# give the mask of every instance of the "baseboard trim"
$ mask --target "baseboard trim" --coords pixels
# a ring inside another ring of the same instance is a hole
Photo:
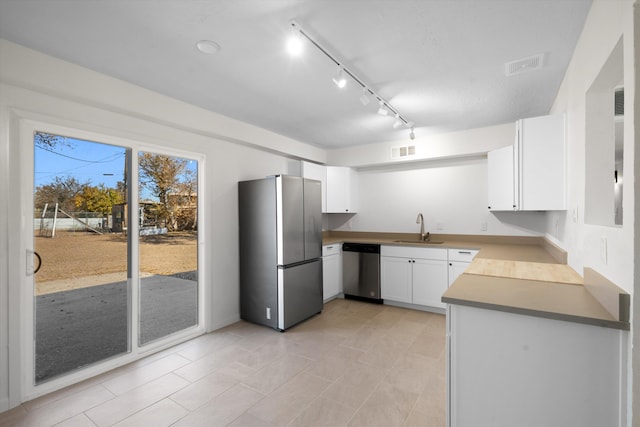
[[[7,398],[1,398],[0,401],[0,413],[4,412],[8,410],[9,410],[9,399]]]

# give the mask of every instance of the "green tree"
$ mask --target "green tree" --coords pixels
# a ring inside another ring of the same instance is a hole
[[[55,177],[54,181],[48,184],[36,187],[34,198],[35,207],[39,209],[43,208],[45,204],[49,204],[50,209],[57,202],[60,208],[71,213],[75,208],[75,200],[77,195],[82,191],[84,187],[88,186],[90,182],[81,183],[74,177],[68,176],[66,177]]]
[[[191,171],[187,169],[188,160],[180,158],[148,153],[143,153],[139,155],[139,162],[140,188],[141,192],[145,189],[149,190],[158,200],[158,205],[155,212],[160,220],[164,221],[169,230],[175,230],[179,228],[178,217],[180,209],[180,196],[184,195],[185,186],[189,183],[188,188],[193,188],[195,179],[192,175]]]
[[[106,215],[111,213],[112,206],[115,204],[123,203],[124,201],[123,195],[116,189],[110,188],[106,188],[103,183],[97,186],[93,186],[85,185],[80,192],[76,195],[74,200],[76,208],[81,211],[92,212],[98,212]]]

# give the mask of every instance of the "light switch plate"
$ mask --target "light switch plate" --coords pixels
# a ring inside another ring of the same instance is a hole
[[[604,263],[602,264],[607,264],[607,237],[605,236],[601,236],[601,261]]]

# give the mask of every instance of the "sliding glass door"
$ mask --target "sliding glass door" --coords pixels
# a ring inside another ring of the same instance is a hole
[[[199,213],[198,182],[198,160],[76,138],[67,137],[52,133],[35,132],[33,143],[34,170],[33,179],[33,319],[34,387],[110,359],[143,352],[192,333],[201,325],[198,253]]]
[[[197,187],[198,165],[195,160],[141,151],[138,155],[139,192],[138,196],[140,301],[140,311],[139,344],[143,345],[163,337],[194,326],[198,324],[198,196]]]
[[[34,274],[35,354],[35,384],[42,382],[129,351],[129,306],[130,297],[128,263],[130,246],[125,232],[113,229],[113,212],[126,212],[127,192],[126,163],[130,150],[126,148],[38,132],[34,137],[34,245],[38,271]]]

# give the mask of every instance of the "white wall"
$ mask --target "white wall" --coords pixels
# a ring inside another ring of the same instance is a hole
[[[324,150],[233,120],[4,41],[0,40],[0,210],[0,412],[17,401],[8,402],[8,382],[19,383],[21,373],[9,368],[9,358],[16,367],[18,359],[31,357],[17,353],[19,314],[14,309],[10,318],[9,308],[19,306],[19,288],[24,284],[25,250],[31,247],[32,239],[25,231],[26,218],[21,217],[21,199],[30,195],[17,191],[25,181],[20,165],[33,160],[20,158],[18,127],[22,120],[30,120],[120,138],[153,147],[165,147],[185,150],[204,155],[204,203],[206,252],[205,265],[206,270],[205,283],[208,292],[206,328],[210,330],[229,324],[239,318],[237,181],[286,172],[290,156],[324,163],[326,159]]]
[[[547,233],[555,239],[557,243],[568,251],[569,257],[568,262],[578,273],[585,267],[593,268],[630,293],[633,291],[634,235],[634,180],[633,176],[634,140],[633,102],[634,98],[633,0],[608,1],[595,0],[553,107],[554,112],[567,111],[568,155],[568,211],[549,213],[547,220]],[[586,224],[584,220],[585,204],[585,193],[590,191],[585,184],[585,149],[586,145],[585,122],[585,96],[621,36],[624,44],[625,125],[624,146],[624,159],[625,181],[623,197],[623,227],[611,227]],[[602,238],[606,239],[607,258],[606,263],[601,255]],[[559,225],[559,233],[555,233],[556,221]],[[574,212],[577,218],[574,222]]]
[[[372,167],[358,170],[359,209],[357,215],[341,214],[330,214],[329,227],[334,230],[379,231],[416,233],[420,230],[415,220],[419,211],[424,215],[426,230],[432,233],[447,234],[528,235],[542,235],[545,226],[544,213],[536,212],[515,212],[492,213],[487,210],[487,156],[476,156],[415,163],[388,165],[376,168]],[[486,230],[481,230],[486,222]]]

